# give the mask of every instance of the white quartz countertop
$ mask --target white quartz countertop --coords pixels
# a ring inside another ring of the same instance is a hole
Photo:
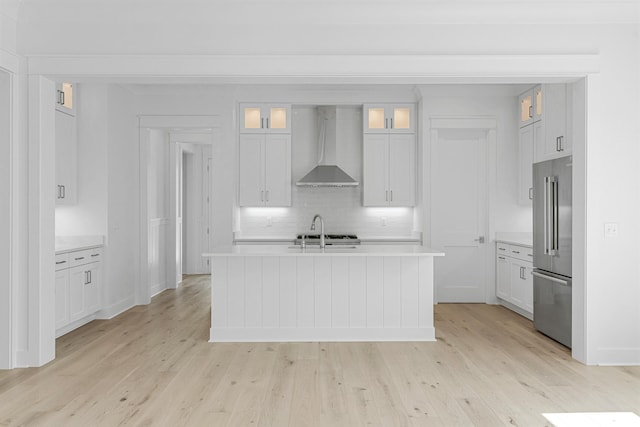
[[[56,254],[91,248],[102,246],[104,245],[104,236],[100,235],[90,236],[56,236],[55,241],[55,250]]]
[[[512,244],[529,247],[533,247],[533,237],[532,233],[520,232],[496,232],[496,241],[505,243]]]
[[[317,246],[308,246],[305,248],[282,245],[239,245],[213,248],[212,252],[204,253],[203,256],[207,257],[230,256],[320,256],[326,255],[333,256],[445,256],[443,252],[438,251],[419,245],[365,245],[352,246],[346,245],[334,245],[321,249]]]

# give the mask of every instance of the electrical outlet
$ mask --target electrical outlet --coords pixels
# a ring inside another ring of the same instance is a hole
[[[605,237],[614,237],[618,235],[618,224],[616,223],[605,223],[604,225],[604,229]]]
[[[382,217],[380,218],[381,222],[381,226],[384,227],[387,225],[386,222],[386,217]]]

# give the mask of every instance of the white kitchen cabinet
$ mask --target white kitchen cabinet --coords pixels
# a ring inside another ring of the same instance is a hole
[[[75,204],[77,199],[77,147],[76,124],[76,118],[68,114],[59,111],[55,111],[55,142],[56,162],[55,166],[56,174],[55,191],[57,204]]]
[[[287,104],[242,103],[240,106],[240,133],[291,133],[291,106]]]
[[[520,128],[518,144],[518,204],[531,206],[533,197],[532,174],[532,167],[534,155],[534,144],[536,131],[540,122],[539,122]]]
[[[520,127],[529,125],[542,119],[544,110],[543,95],[543,87],[539,85],[521,94],[518,99],[519,111],[518,118]]]
[[[515,258],[510,258],[510,298],[512,303],[530,313],[533,313],[533,286],[532,263],[520,260]]]
[[[564,84],[543,84],[544,92],[543,136],[539,139],[534,146],[534,162],[540,162],[566,156],[572,154],[572,140],[567,123],[570,116],[570,105],[566,99],[572,99],[569,92],[570,88]]]
[[[63,327],[69,323],[69,309],[68,305],[69,301],[69,269],[63,269],[65,270],[56,271],[55,278],[55,320],[55,325],[56,329]]]
[[[505,306],[518,312],[529,318],[533,317],[533,252],[531,247],[498,242],[496,246],[496,295]]]
[[[56,110],[65,113],[69,115],[75,116],[76,112],[76,100],[74,84],[69,82],[56,83]]]
[[[75,251],[56,255],[55,300],[56,313],[55,318],[56,336],[60,336],[94,319],[95,313],[101,309],[102,277],[102,249],[99,247],[90,249]]]
[[[291,134],[241,134],[239,146],[239,206],[291,206]]]
[[[415,206],[416,181],[416,141],[415,134],[365,134],[363,149],[363,206]]]
[[[498,253],[497,256],[497,261],[496,270],[497,280],[496,293],[498,297],[507,300],[510,298],[510,263],[506,256]]]
[[[415,133],[415,104],[365,104],[363,108],[363,133]]]

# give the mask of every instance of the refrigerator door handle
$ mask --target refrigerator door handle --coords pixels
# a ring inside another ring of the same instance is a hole
[[[548,177],[544,177],[543,196],[543,213],[544,211],[543,220],[543,246],[544,254],[548,255],[550,250],[549,245],[549,177]]]
[[[544,253],[551,256],[556,256],[558,247],[558,204],[557,179],[554,175],[545,177],[544,196]]]
[[[549,177],[549,184],[551,191],[551,249],[548,254],[552,256],[557,256],[559,247],[558,237],[560,233],[558,233],[558,226],[560,222],[558,217],[559,213],[558,208],[558,178],[554,176]]]
[[[535,271],[534,270],[531,274],[534,276],[547,280],[566,286],[569,286],[569,282],[565,280],[560,279],[550,276],[539,273]]]

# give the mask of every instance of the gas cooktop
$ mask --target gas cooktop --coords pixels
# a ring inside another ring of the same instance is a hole
[[[325,244],[329,245],[332,244],[360,244],[360,240],[358,239],[357,235],[353,234],[333,234],[325,234]],[[297,244],[301,244],[303,236],[307,244],[319,244],[320,238],[320,234],[298,234],[295,243]]]

